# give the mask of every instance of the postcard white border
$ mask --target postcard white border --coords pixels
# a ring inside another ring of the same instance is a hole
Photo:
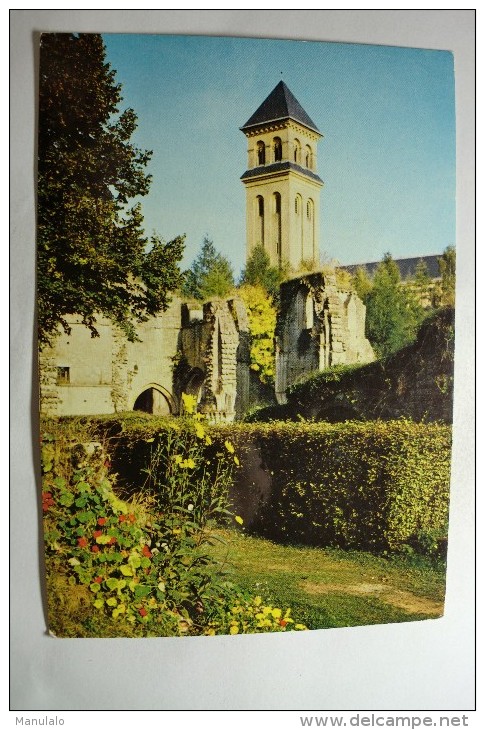
[[[11,708],[17,710],[310,710],[314,712],[353,710],[471,710],[474,704],[473,433],[474,291],[474,63],[474,10],[168,10],[164,11],[108,10],[12,10],[10,34],[11,70],[11,484],[11,574],[12,578],[11,629]],[[55,640],[46,635],[42,601],[42,571],[36,489],[36,373],[33,343],[35,220],[34,198],[35,58],[33,33],[43,31],[137,32],[267,37],[383,44],[452,50],[455,54],[458,164],[457,219],[458,281],[454,456],[448,587],[445,618],[433,621],[310,632],[306,634],[178,639]]]

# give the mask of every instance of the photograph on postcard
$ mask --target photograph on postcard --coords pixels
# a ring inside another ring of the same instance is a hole
[[[438,619],[444,614],[453,402],[455,259],[455,123],[453,55],[447,51],[369,45],[216,37],[72,33],[40,35],[37,198],[37,285],[42,503],[49,632],[58,637],[183,637],[300,631]]]

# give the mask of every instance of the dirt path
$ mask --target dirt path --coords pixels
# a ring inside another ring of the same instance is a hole
[[[421,596],[417,596],[410,592],[397,589],[390,585],[378,583],[336,584],[320,583],[305,581],[301,581],[298,586],[305,592],[312,595],[319,595],[333,593],[348,594],[356,596],[369,595],[378,596],[381,601],[411,614],[424,614],[435,617],[443,615],[444,609],[444,603],[425,598]]]

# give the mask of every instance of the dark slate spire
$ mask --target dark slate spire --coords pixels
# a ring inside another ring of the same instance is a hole
[[[241,129],[243,131],[254,126],[258,126],[278,120],[291,119],[298,122],[316,132],[320,134],[318,128],[305,111],[292,93],[283,81],[280,81],[274,89]]]

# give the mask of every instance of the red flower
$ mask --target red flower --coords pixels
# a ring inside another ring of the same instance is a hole
[[[94,582],[99,583],[100,583],[104,580],[103,579],[101,576],[97,576],[94,580]]]
[[[280,626],[284,627],[286,626],[288,622],[283,619],[282,618],[279,622]]]
[[[123,514],[122,514],[120,515],[119,516],[119,522],[123,522],[126,521],[127,517]]]
[[[97,553],[101,550],[100,549],[98,545],[94,545],[91,549],[91,550],[93,553]]]
[[[130,514],[128,517],[130,522],[133,523],[135,522],[136,518],[134,514]]]
[[[143,617],[147,616],[148,614],[148,612],[144,607],[139,609],[139,614]]]
[[[55,504],[53,497],[52,499],[52,494],[49,492],[43,492],[42,495],[42,507],[44,512],[48,511],[49,507]]]
[[[147,545],[144,545],[142,551],[143,556],[150,558],[152,557],[152,554],[150,550]]]
[[[101,530],[98,530],[93,533],[93,537],[95,538],[99,537],[103,534]]]
[[[102,526],[107,522],[107,518],[105,517],[100,517],[99,519],[98,517],[97,524],[101,526]]]
[[[86,547],[88,544],[88,542],[86,538],[85,537],[81,537],[79,538],[78,539],[78,543],[79,547]]]
[[[112,536],[110,540],[110,544],[112,544],[116,543],[116,537]]]

